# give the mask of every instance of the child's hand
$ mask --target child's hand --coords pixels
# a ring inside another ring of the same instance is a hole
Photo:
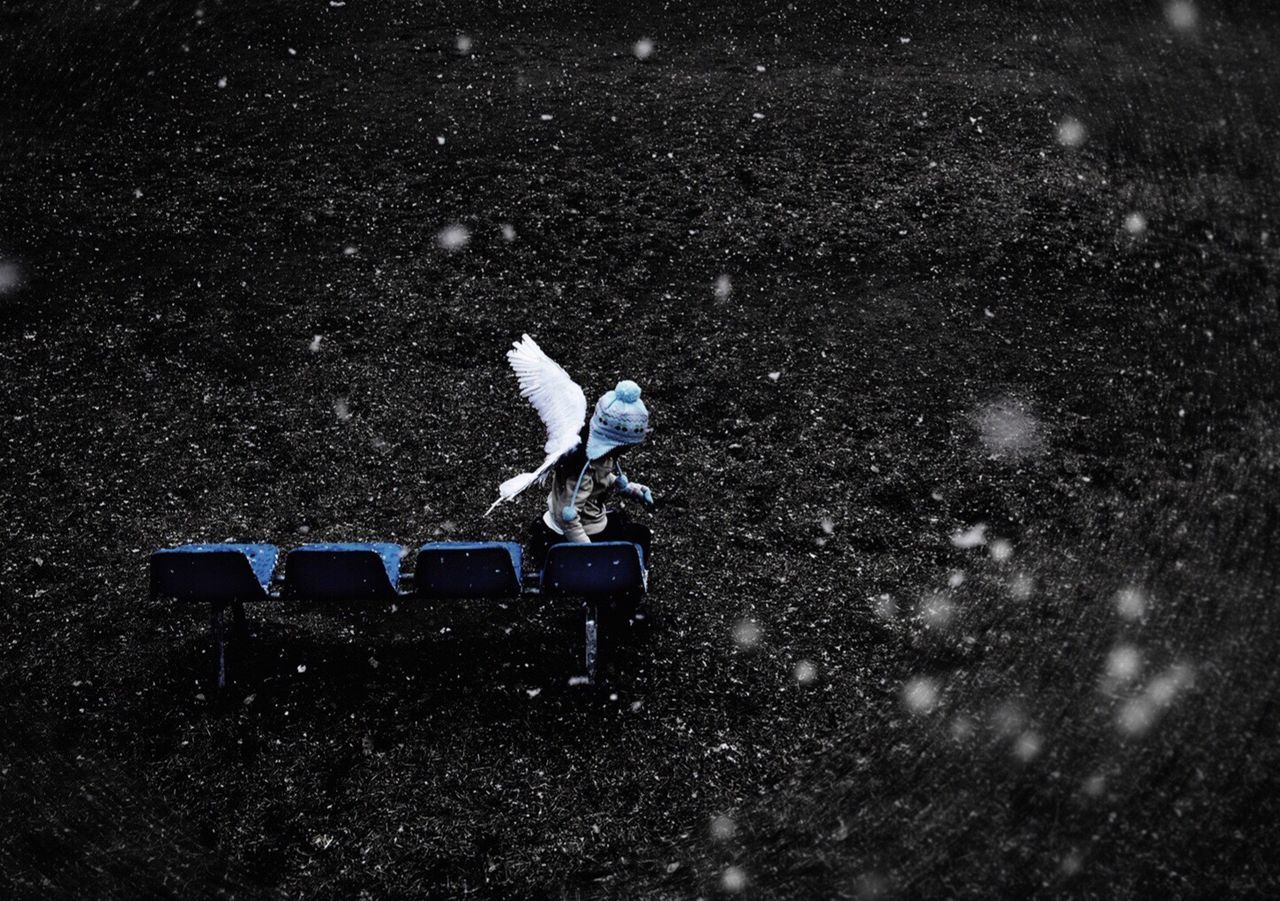
[[[626,496],[637,500],[644,504],[647,509],[653,509],[654,505],[654,499],[651,490],[646,486],[642,484],[634,482],[628,482],[622,493]]]

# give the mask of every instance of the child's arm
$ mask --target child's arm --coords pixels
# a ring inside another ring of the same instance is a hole
[[[644,504],[648,509],[652,509],[654,505],[654,499],[651,491],[647,486],[630,480],[623,474],[619,473],[612,485],[623,495],[637,500]]]

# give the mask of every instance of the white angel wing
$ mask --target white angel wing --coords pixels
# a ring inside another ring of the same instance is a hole
[[[542,479],[559,458],[577,446],[581,429],[586,419],[587,404],[584,392],[556,362],[546,355],[531,337],[525,333],[507,354],[511,366],[518,379],[521,393],[535,407],[547,430],[547,440],[544,446],[546,457],[537,470],[516,476],[503,482],[499,490],[499,497],[489,509],[486,515],[502,502],[511,500],[535,481]]]

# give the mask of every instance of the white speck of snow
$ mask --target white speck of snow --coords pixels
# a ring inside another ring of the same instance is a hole
[[[797,682],[802,685],[808,685],[815,681],[817,677],[817,670],[815,665],[811,662],[807,660],[801,660],[795,666],[793,670],[793,676]]]
[[[888,593],[883,593],[875,599],[875,608],[877,615],[886,620],[891,620],[896,618],[898,610],[897,604],[894,598]]]
[[[726,300],[732,292],[732,283],[730,277],[726,274],[722,274],[717,277],[714,286],[714,293],[716,298],[720,300]]]
[[[527,695],[530,699],[535,698],[541,693],[542,689],[540,688],[534,688],[532,689],[527,689],[526,692]]]
[[[219,89],[225,89],[228,84],[228,80],[226,76],[221,76],[218,80],[216,84]]]
[[[1077,148],[1084,144],[1087,138],[1087,130],[1083,123],[1071,116],[1067,116],[1060,121],[1057,131],[1057,139],[1061,145],[1071,148]]]
[[[544,113],[540,115],[541,121],[552,121],[554,117],[552,114]]]
[[[512,242],[516,240],[517,234],[514,226],[508,223],[503,223],[501,226],[501,233],[504,240],[508,242]]]
[[[963,570],[952,570],[948,576],[948,586],[951,588],[956,588],[964,583],[966,576]]]
[[[907,36],[900,36],[898,40],[902,44],[908,44],[911,42],[911,38]]]
[[[758,64],[754,67],[757,73],[763,73],[766,71],[766,67],[762,64]]]
[[[954,531],[950,537],[951,544],[958,548],[967,549],[981,546],[987,543],[985,535],[987,527],[985,523],[977,523],[968,529]]]
[[[939,688],[936,680],[926,676],[916,676],[905,683],[902,692],[902,700],[905,707],[909,712],[915,715],[924,715],[933,711],[938,703]]]
[[[736,824],[729,816],[721,814],[716,816],[711,820],[710,827],[710,833],[713,839],[717,841],[726,841],[732,839],[736,832]]]
[[[829,517],[823,517],[820,521],[820,527],[825,535],[832,535],[834,531],[834,521]]]
[[[1129,213],[1124,220],[1124,228],[1130,235],[1137,236],[1142,235],[1147,230],[1147,221],[1144,215],[1140,212],[1135,211]]]
[[[143,195],[143,192],[141,188],[135,188],[133,194],[136,199],[141,199]]]
[[[963,743],[972,739],[976,730],[974,722],[970,717],[963,715],[959,715],[952,721],[951,728],[951,733],[954,740]]]
[[[307,666],[304,664],[299,664],[297,667],[297,672],[300,674],[307,672]]]
[[[458,224],[452,224],[440,230],[437,235],[437,243],[444,250],[452,252],[462,249],[469,243],[470,237],[469,231],[465,226]]]
[[[992,721],[998,733],[1003,737],[1008,738],[1023,731],[1026,724],[1026,716],[1018,702],[1010,699],[1000,704],[993,714]]]
[[[323,336],[318,334],[313,336],[313,338],[309,345],[309,351],[312,353],[317,353],[321,351]]]
[[[765,118],[764,114],[760,112],[753,112],[752,117],[756,120],[761,120]]]
[[[646,60],[653,54],[655,47],[654,42],[650,39],[646,37],[642,37],[633,44],[632,51],[635,57],[640,60]]]
[[[1175,664],[1164,671],[1150,682],[1147,688],[1147,694],[1154,703],[1162,707],[1168,706],[1182,690],[1191,686],[1194,681],[1194,674],[1191,668],[1185,664]]]
[[[954,616],[954,605],[949,596],[943,592],[936,592],[923,599],[920,614],[927,628],[938,630],[947,628],[951,623]]]
[[[730,865],[723,871],[721,879],[721,885],[724,891],[732,893],[737,893],[742,891],[748,886],[748,879],[744,870],[739,867],[734,865]]]
[[[286,49],[290,56],[296,56],[297,52],[295,48],[290,47]]]
[[[753,648],[760,643],[763,633],[761,626],[752,619],[743,619],[736,623],[733,630],[733,639],[738,649],[747,650]]]
[[[347,398],[341,397],[334,399],[333,408],[336,417],[341,421],[346,421],[351,418],[351,414]]]
[[[1013,753],[1021,762],[1028,762],[1039,756],[1043,746],[1043,739],[1036,731],[1028,731],[1021,734],[1014,744]]]
[[[988,544],[988,553],[993,560],[998,563],[1003,563],[1007,561],[1011,558],[1013,551],[1012,543],[1006,539],[995,539]]]
[[[1060,864],[1060,868],[1062,873],[1067,876],[1075,876],[1081,872],[1083,865],[1082,856],[1078,850],[1072,848],[1063,858]]]
[[[455,45],[458,52],[463,55],[467,55],[472,51],[473,45],[473,41],[471,37],[465,34],[458,34]]]
[[[771,381],[777,382],[782,374],[781,371],[773,371],[768,373],[768,377]]]
[[[22,286],[23,279],[22,270],[16,262],[0,260],[0,296],[4,296],[13,292]]]
[[[1034,581],[1031,576],[1025,573],[1018,573],[1012,580],[1010,584],[1010,594],[1013,599],[1020,602],[1028,601],[1032,596],[1034,589]]]
[[[1150,730],[1163,710],[1170,706],[1179,694],[1194,682],[1193,670],[1185,664],[1175,664],[1151,680],[1142,694],[1128,700],[1120,709],[1116,723],[1118,729],[1127,737],[1139,737]]]
[[[1198,23],[1198,11],[1194,3],[1189,0],[1171,0],[1165,7],[1165,14],[1166,20],[1171,27],[1181,31],[1188,31],[1196,27]]]
[[[1109,653],[1106,662],[1106,675],[1109,680],[1118,683],[1127,683],[1136,680],[1140,675],[1142,668],[1142,657],[1140,653],[1134,646],[1127,644],[1116,645]]]
[[[573,676],[568,679],[568,686],[575,687],[585,685],[589,683],[588,677],[584,675],[579,675],[577,676]]]
[[[1004,397],[983,405],[974,414],[980,440],[986,452],[992,457],[1016,460],[1031,456],[1043,450],[1044,444],[1041,423],[1028,406],[1015,398]]]
[[[1115,597],[1116,613],[1122,618],[1129,621],[1136,621],[1141,619],[1145,614],[1148,605],[1147,599],[1141,590],[1133,586],[1129,586],[1118,591]]]
[[[350,245],[343,248],[343,255],[349,257],[356,255],[357,251],[357,247]]]
[[[446,137],[441,135],[436,138],[438,146],[444,146],[446,142]]]
[[[1094,798],[1100,797],[1104,792],[1106,788],[1106,777],[1100,774],[1096,774],[1089,777],[1085,782],[1082,789],[1086,796]]]

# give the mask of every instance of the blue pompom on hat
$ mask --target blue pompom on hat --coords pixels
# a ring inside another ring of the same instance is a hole
[[[619,446],[642,443],[648,430],[649,416],[648,410],[640,399],[642,389],[632,380],[619,381],[614,390],[605,393],[598,401],[591,421],[586,451],[588,459],[595,460]]]

